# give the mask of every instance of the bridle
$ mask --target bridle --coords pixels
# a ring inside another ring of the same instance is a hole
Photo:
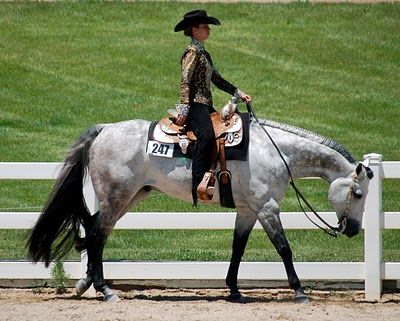
[[[348,217],[350,213],[351,206],[354,194],[352,187],[350,187],[347,198],[346,207],[341,217],[339,218],[337,227],[333,226],[324,220],[307,200],[298,189],[294,182],[289,169],[287,168],[289,173],[290,179],[290,184],[295,191],[298,203],[302,210],[304,214],[311,223],[329,235],[333,237],[337,237],[341,234],[346,230]],[[306,204],[308,208],[326,227],[323,227],[310,218],[303,206],[301,200]]]
[[[357,194],[354,189],[354,186],[359,183],[359,179],[358,179],[356,174],[354,173],[352,177],[352,179],[353,185],[351,186],[349,191],[347,197],[346,207],[342,215],[339,220],[338,225],[338,234],[342,234],[345,230],[347,225],[347,220],[350,213],[351,206],[354,199],[354,197],[360,199],[362,196],[362,194]],[[369,167],[368,167],[361,163],[361,164],[364,169],[364,175],[365,179],[370,178],[370,180],[373,176],[372,172]]]
[[[277,151],[284,164],[289,175],[290,180],[290,184],[294,190],[296,195],[297,200],[304,214],[310,222],[329,235],[333,237],[337,237],[345,231],[347,226],[348,217],[350,213],[351,205],[355,196],[353,187],[358,183],[357,174],[356,176],[355,172],[352,178],[353,184],[350,188],[347,199],[346,207],[342,215],[339,219],[338,223],[338,227],[334,227],[324,220],[302,194],[296,186],[289,167],[279,148],[268,132],[265,128],[266,124],[261,123],[256,116],[251,104],[251,102],[246,102],[246,106],[248,111],[251,116],[262,129],[268,137]],[[305,210],[301,201],[301,200],[306,204],[308,208],[325,226],[324,228],[311,219]],[[372,178],[374,173],[366,166],[360,162],[360,164],[365,170],[365,174],[368,178]]]
[[[361,198],[362,196],[363,195],[358,196],[357,197],[353,188],[355,184],[358,184],[358,179],[356,175],[354,174],[352,178],[353,184],[354,185],[350,187],[347,197],[346,207],[341,217],[339,218],[337,230],[337,234],[341,234],[346,230],[347,224],[347,220],[350,213],[351,206],[352,202],[354,199],[354,197]]]

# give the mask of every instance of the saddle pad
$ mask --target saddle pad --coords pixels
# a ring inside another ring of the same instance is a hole
[[[225,151],[227,160],[234,160],[245,161],[247,160],[247,156],[249,140],[249,133],[250,117],[248,113],[239,113],[242,120],[243,130],[243,134],[242,141],[237,146],[226,147]],[[181,149],[177,143],[174,143],[173,151],[169,150],[168,154],[173,157],[183,157],[192,159],[193,152],[194,148],[194,142],[189,145],[187,154],[182,154]],[[156,121],[151,123],[148,134],[148,141],[154,141],[154,131],[159,121]],[[171,145],[173,142],[171,140]],[[162,146],[162,143],[159,144]]]

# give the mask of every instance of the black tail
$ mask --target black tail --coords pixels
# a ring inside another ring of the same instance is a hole
[[[79,235],[80,223],[84,224],[90,221],[90,213],[86,206],[83,195],[83,181],[88,163],[88,152],[92,143],[104,127],[100,124],[87,130],[79,139],[72,148],[66,159],[63,167],[57,179],[53,190],[44,208],[42,213],[31,232],[27,243],[28,251],[28,256],[33,262],[44,261],[47,268],[51,261],[57,260],[63,257],[70,251]]]

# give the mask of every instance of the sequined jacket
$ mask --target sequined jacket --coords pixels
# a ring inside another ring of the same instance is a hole
[[[210,54],[206,51],[201,43],[194,39],[192,41],[188,46],[184,52],[181,59],[181,66],[182,76],[180,88],[180,104],[177,105],[177,109],[178,113],[187,116],[191,103],[199,103],[211,106],[213,106],[211,91],[211,82],[218,88],[232,95],[238,96],[238,91],[241,92],[233,85],[224,79],[214,67],[212,61]]]

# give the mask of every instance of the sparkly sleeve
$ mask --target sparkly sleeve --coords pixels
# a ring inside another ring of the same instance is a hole
[[[195,49],[189,48],[184,54],[182,58],[181,64],[182,78],[180,88],[180,104],[187,105],[189,104],[190,85],[192,78],[198,59],[198,54]]]
[[[223,78],[222,77],[217,70],[214,69],[212,73],[211,80],[214,85],[221,90],[226,92],[233,96],[237,88],[232,84]]]

